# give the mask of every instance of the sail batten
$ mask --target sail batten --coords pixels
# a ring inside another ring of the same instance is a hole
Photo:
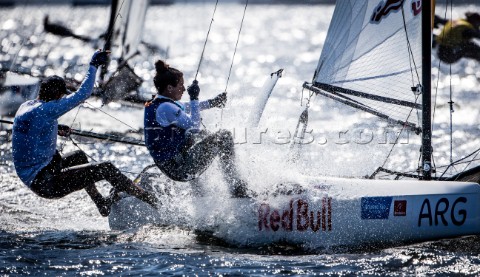
[[[312,82],[314,86],[321,90],[347,95],[351,100],[361,104],[360,106],[369,108],[399,122],[411,122],[418,127],[421,119],[412,112],[421,108],[421,101],[417,91],[412,91],[412,87],[418,87],[421,83],[420,78],[422,74],[421,57],[421,15],[418,3],[422,0],[372,0],[368,1],[338,0]]]

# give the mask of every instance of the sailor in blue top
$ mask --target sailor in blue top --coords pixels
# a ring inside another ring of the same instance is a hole
[[[28,101],[21,105],[16,114],[13,127],[12,148],[14,166],[19,177],[33,192],[42,197],[52,199],[61,198],[75,191],[85,189],[98,208],[102,216],[108,216],[113,198],[104,198],[95,187],[95,181],[106,180],[118,191],[123,191],[136,197],[152,205],[156,205],[156,198],[135,185],[132,181],[125,176],[110,162],[89,163],[86,155],[81,150],[61,156],[56,149],[57,135],[69,135],[70,129],[66,126],[58,125],[58,118],[83,102],[91,95],[94,85],[97,68],[101,65],[105,64],[108,58],[108,52],[98,50],[93,56],[85,79],[76,93],[63,97],[67,93],[65,81],[61,77],[53,76],[46,78],[41,84],[37,100]]]
[[[201,122],[200,110],[216,107],[224,107],[227,99],[225,92],[210,100],[199,102],[198,98],[200,89],[196,80],[188,89],[191,102],[185,105],[179,102],[185,90],[183,73],[160,60],[155,63],[156,71],[154,83],[158,93],[154,99],[146,104],[144,121],[145,133],[145,142],[149,151],[155,162],[162,172],[175,181],[190,181],[202,174],[210,165],[215,157],[219,156],[223,174],[233,197],[250,197],[254,193],[248,190],[244,181],[239,178],[234,162],[234,144],[231,132],[223,130],[204,136],[199,142],[195,142],[193,138],[199,131]]]

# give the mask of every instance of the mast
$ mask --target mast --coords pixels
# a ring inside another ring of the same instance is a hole
[[[103,50],[107,51],[111,51],[112,37],[114,29],[115,19],[117,11],[118,4],[118,0],[112,0],[111,7],[111,12],[107,32],[105,35],[105,43],[104,48]],[[106,73],[107,73],[108,63],[104,66],[102,66],[100,76],[100,80],[104,80]]]
[[[432,166],[431,167],[432,145],[431,138],[432,134],[431,125],[431,27],[432,9],[431,0],[422,0],[422,81],[423,85],[422,102],[423,107],[422,112],[422,145],[421,149],[422,155],[422,180],[431,180]]]

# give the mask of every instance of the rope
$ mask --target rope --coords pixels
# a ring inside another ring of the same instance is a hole
[[[235,47],[231,63],[228,76],[226,83],[225,92],[227,91],[229,81],[231,74],[237,49],[243,25],[244,19],[246,14],[246,10],[248,5],[248,0],[246,0],[246,4],[245,5],[243,14],[239,30]]]
[[[212,16],[208,31],[205,40],[204,45],[202,51],[197,69],[195,76],[195,81],[197,78],[197,76],[199,72],[201,65],[201,64],[203,60],[204,52],[206,48],[206,46],[211,28],[214,21],[214,18],[218,3],[218,0],[217,0],[215,4],[214,10]]]
[[[74,123],[79,113],[81,106],[82,105],[79,105],[77,111],[73,120],[70,126],[69,127],[71,130],[72,128]],[[65,145],[66,141],[67,140],[63,141],[61,145],[60,146],[60,152],[63,153],[63,149]]]
[[[132,130],[137,131],[135,128],[121,120],[111,115],[99,108],[98,108],[87,102],[84,103],[90,106],[94,109],[99,111],[112,118],[128,127]]]
[[[227,92],[229,82],[233,66],[240,37],[244,21],[246,13],[246,10],[248,6],[248,0],[246,0],[246,1],[241,22],[239,30],[237,37],[237,41],[236,42],[232,59],[228,75],[224,92]],[[223,110],[224,108],[222,106],[221,110],[220,121],[220,126],[223,121]]]

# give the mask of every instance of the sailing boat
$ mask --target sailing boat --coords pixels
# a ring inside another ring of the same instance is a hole
[[[149,5],[149,0],[139,0],[135,1],[129,0],[113,0],[111,6],[111,12],[108,29],[105,36],[105,50],[112,50],[112,58],[117,59],[116,68],[112,73],[108,73],[107,66],[103,67],[102,78],[103,82],[100,87],[95,89],[93,94],[102,97],[104,104],[113,101],[124,100],[143,103],[145,100],[139,96],[138,90],[143,81],[133,70],[129,63],[139,52],[139,46],[142,42],[142,37],[146,12]],[[0,110],[0,116],[13,116],[20,105],[27,100],[34,99],[37,95],[40,82],[43,77],[36,77],[28,76],[30,73],[24,75],[5,70],[0,67],[0,103],[2,103]],[[55,25],[49,24],[45,27],[50,32],[54,29],[59,29],[53,34],[73,36],[73,33],[65,27],[58,24]],[[80,84],[72,79],[66,79],[67,82],[72,89],[76,87]],[[148,47],[156,51],[160,50],[152,46]],[[169,4],[166,0],[164,4]],[[46,18],[48,23],[48,15]]]
[[[20,74],[9,71],[0,71],[0,116],[14,116],[17,110],[20,106],[24,102],[29,99],[33,99],[37,96],[37,92],[39,87],[39,78],[29,76],[25,76]]]
[[[129,63],[130,60],[140,53],[138,49],[141,42],[143,31],[146,12],[149,5],[149,0],[143,0],[135,1],[131,0],[114,0],[112,3],[108,29],[106,35],[105,50],[112,51],[112,56],[117,59],[117,66],[113,73],[107,77],[107,71],[108,65],[103,67],[101,74],[102,84],[99,93],[103,98],[103,103],[124,99],[130,96],[131,100],[138,99],[138,90],[143,81],[133,70]]]
[[[441,181],[432,181],[430,112],[431,28],[431,1],[413,0],[373,0],[369,1],[337,0],[336,6],[321,56],[311,84],[305,83],[304,87],[314,92],[375,115],[392,123],[398,124],[422,134],[422,172],[419,180],[381,180],[308,176],[278,185],[275,193],[265,194],[255,199],[231,199],[221,202],[220,212],[216,212],[208,199],[198,199],[196,219],[205,224],[194,224],[194,228],[236,246],[256,246],[277,243],[285,243],[312,249],[400,244],[480,233],[480,212],[477,205],[480,199],[480,186],[477,182]],[[156,211],[131,197],[125,197],[113,205],[109,221],[111,229],[121,229],[140,226],[148,223],[161,224],[169,214],[168,210]],[[218,218],[217,224],[208,224]],[[177,207],[183,204],[176,199]],[[380,60],[384,63],[373,62]]]

